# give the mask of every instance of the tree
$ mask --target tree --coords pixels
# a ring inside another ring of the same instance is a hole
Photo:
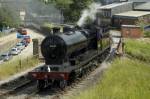
[[[68,19],[70,19],[71,22],[76,22],[79,19],[83,9],[83,10],[86,8],[93,2],[93,0],[73,0],[73,3],[70,5],[70,10],[69,10],[69,13],[68,12],[66,16],[68,16]],[[69,14],[71,14],[69,15]],[[69,20],[68,21],[69,21]]]
[[[83,9],[85,9],[88,5],[94,1],[95,0],[41,0],[47,4],[51,3],[55,4],[58,9],[60,9],[65,19],[64,21],[67,22],[76,22],[79,18]]]
[[[9,26],[10,27],[17,27],[19,25],[20,21],[18,17],[20,16],[16,17],[18,16],[14,17],[16,16],[13,16],[18,14],[12,13],[13,12],[6,8],[1,8],[0,11],[0,28]]]

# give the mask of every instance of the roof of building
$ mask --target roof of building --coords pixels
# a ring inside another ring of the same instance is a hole
[[[99,9],[110,9],[120,6],[131,3],[132,2],[122,2],[120,3],[114,3],[106,5],[99,7]]]
[[[139,28],[141,26],[133,25],[122,25],[122,27],[134,28]]]
[[[150,12],[146,11],[127,11],[129,12],[119,13],[120,14],[115,14],[115,16],[119,16],[130,17],[140,17],[146,15],[150,15]]]
[[[129,0],[127,1],[136,2],[149,2],[150,0]]]
[[[145,3],[135,7],[134,9],[137,10],[144,10],[148,11],[149,10],[150,12],[150,2],[146,2],[148,3]]]

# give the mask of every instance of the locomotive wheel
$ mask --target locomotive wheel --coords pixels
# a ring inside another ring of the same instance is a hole
[[[70,83],[74,82],[77,77],[76,76],[76,72],[71,72],[69,76],[69,81]]]
[[[43,90],[45,86],[45,81],[43,80],[38,80],[37,83],[37,87],[39,90]]]
[[[83,70],[82,70],[79,75],[79,79],[80,78],[85,74],[83,74]]]
[[[53,85],[54,87],[58,87],[59,85],[59,80],[54,80]]]
[[[84,70],[83,68],[79,76],[80,77],[81,77],[85,76],[86,72],[85,68]]]
[[[59,88],[63,90],[67,85],[67,81],[65,80],[60,80],[59,84]]]
[[[83,76],[86,76],[87,74],[87,69],[86,67],[83,71]]]

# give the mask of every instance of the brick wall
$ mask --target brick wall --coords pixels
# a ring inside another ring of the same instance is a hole
[[[128,38],[138,38],[143,37],[143,33],[140,27],[138,26],[131,25],[133,26],[129,25],[125,25],[127,26],[123,25],[121,28],[122,33],[123,37]]]

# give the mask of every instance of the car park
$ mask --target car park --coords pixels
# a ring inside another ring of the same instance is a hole
[[[7,61],[11,59],[12,57],[13,56],[9,53],[5,53],[1,55],[3,61]]]

